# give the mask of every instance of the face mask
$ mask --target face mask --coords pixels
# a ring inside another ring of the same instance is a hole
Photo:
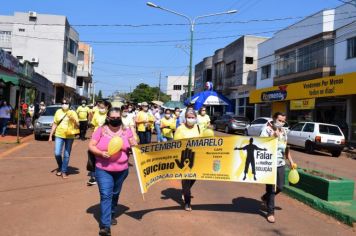
[[[206,115],[206,111],[202,111],[201,114],[202,115]]]
[[[148,111],[148,107],[144,107],[143,110],[144,111]]]
[[[196,124],[197,120],[194,118],[187,118],[187,124],[190,126],[192,126]]]
[[[128,108],[128,111],[131,112],[132,110],[132,108]]]
[[[68,110],[69,108],[69,104],[63,104],[62,107],[63,110]]]
[[[165,114],[166,119],[167,118],[170,118],[171,117],[170,114]]]
[[[123,117],[127,117],[128,113],[127,115],[127,112],[123,112],[122,115]]]
[[[82,103],[82,106],[85,107],[86,105],[86,103]]]
[[[104,112],[105,114],[107,110],[105,108],[101,108],[100,110],[99,108],[99,112],[103,114]]]
[[[121,118],[118,118],[114,119],[109,119],[109,124],[113,127],[117,127],[121,126],[122,122]]]
[[[286,124],[284,122],[275,121],[274,124],[275,127],[277,128],[281,128]]]

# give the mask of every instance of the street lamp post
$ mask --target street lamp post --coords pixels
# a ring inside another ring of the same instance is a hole
[[[237,10],[231,10],[223,12],[210,14],[194,17],[196,18],[191,18],[185,15],[166,8],[164,8],[155,4],[151,2],[146,2],[147,6],[163,10],[182,17],[188,20],[188,21],[190,25],[190,54],[189,69],[188,90],[188,96],[190,101],[191,99],[192,76],[193,56],[193,48],[194,32],[196,21],[199,19],[209,17],[220,15],[229,14],[233,14],[237,12]]]

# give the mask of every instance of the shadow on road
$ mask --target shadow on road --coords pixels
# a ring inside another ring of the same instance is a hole
[[[99,224],[100,222],[100,204],[97,204],[92,206],[87,209],[86,213],[91,214],[92,214],[95,219]],[[119,204],[118,207],[118,211],[116,213],[115,218],[117,218],[119,217],[127,211],[130,209],[126,206]]]
[[[80,173],[79,168],[70,166],[68,166],[67,170],[67,174],[70,175],[76,175]]]
[[[192,206],[193,210],[208,211],[227,212],[231,212],[251,214],[257,214],[265,217],[266,214],[262,211],[261,206],[261,202],[255,199],[243,197],[240,197],[233,199],[231,204],[203,204],[197,205],[193,204]],[[160,198],[166,200],[170,199],[178,203],[181,206],[174,206],[158,208],[148,209],[137,211],[130,212],[124,213],[127,215],[135,219],[140,220],[144,217],[143,216],[151,212],[160,211],[183,210],[183,201],[181,195],[181,190],[179,189],[170,188],[162,191],[163,196]]]

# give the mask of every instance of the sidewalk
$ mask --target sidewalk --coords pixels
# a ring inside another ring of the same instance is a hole
[[[4,138],[0,136],[0,144],[8,144],[17,143],[17,131],[16,126],[10,126],[7,130],[7,134]],[[32,135],[33,134],[33,130],[29,129],[24,129],[20,128],[19,139],[20,141]]]

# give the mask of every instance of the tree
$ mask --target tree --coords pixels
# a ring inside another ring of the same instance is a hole
[[[130,95],[130,99],[135,103],[148,102],[159,99],[158,98],[159,87],[150,87],[149,85],[142,83],[136,87]],[[160,100],[164,102],[169,101],[171,97],[165,94],[160,91]]]
[[[102,90],[99,90],[98,95],[98,99],[103,99]]]

